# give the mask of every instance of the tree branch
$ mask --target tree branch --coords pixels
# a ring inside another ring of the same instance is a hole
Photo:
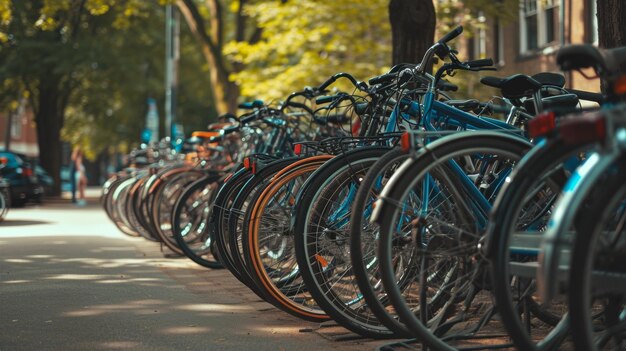
[[[220,51],[223,46],[223,35],[222,6],[219,0],[206,0],[207,5],[210,10],[210,17],[211,35],[216,47],[220,49]]]
[[[247,41],[251,44],[254,44],[260,41],[262,37],[262,28],[259,28],[257,27],[250,37],[251,38]]]
[[[193,34],[197,36],[200,41],[206,43],[213,51],[215,48],[215,44],[212,39],[207,33],[206,28],[204,24],[204,20],[200,14],[196,6],[192,0],[178,0],[177,4],[183,15],[187,20],[187,22]]]
[[[243,7],[245,6],[246,0],[239,0],[239,5],[236,17],[236,27],[235,40],[239,42],[244,40],[244,34],[246,21],[246,17],[243,12]]]

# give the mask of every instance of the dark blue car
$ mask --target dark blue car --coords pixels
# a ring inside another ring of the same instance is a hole
[[[31,164],[23,160],[23,158],[12,152],[0,151],[0,162],[4,164],[0,169],[0,175],[10,184],[10,190],[11,204],[14,206],[20,206],[29,201],[35,201],[40,202],[43,194],[43,188],[39,181],[36,173]]]

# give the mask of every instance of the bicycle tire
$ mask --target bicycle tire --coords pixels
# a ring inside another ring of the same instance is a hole
[[[364,218],[366,212],[371,211],[374,202],[381,189],[374,189],[376,183],[383,173],[390,172],[410,156],[407,152],[397,149],[393,149],[386,153],[375,163],[371,167],[361,182],[352,206],[350,222],[350,252],[352,265],[357,284],[368,306],[380,321],[392,332],[394,336],[408,338],[413,336],[408,330],[398,319],[397,315],[388,302],[384,305],[381,300],[386,299],[386,294],[379,283],[379,293],[374,288],[372,280],[381,281],[373,276],[378,270],[378,264],[366,267],[365,262],[375,259],[377,228],[375,223],[369,223],[369,218]],[[367,234],[367,238],[362,237]]]
[[[296,256],[304,280],[312,296],[328,315],[344,327],[360,335],[373,338],[386,338],[393,337],[394,333],[378,320],[363,299],[356,283],[347,249],[349,240],[345,234],[349,233],[350,223],[343,218],[352,211],[345,209],[346,197],[360,185],[360,181],[373,163],[389,151],[390,147],[372,146],[361,148],[344,153],[327,162],[309,177],[298,197],[294,228]],[[336,215],[337,211],[348,211],[335,220],[328,218]],[[323,270],[333,266],[333,275],[324,274]],[[333,198],[340,202],[333,206]]]
[[[208,194],[202,194],[202,198],[203,203],[197,204],[197,200],[190,206],[201,206],[201,212],[209,216],[217,190],[218,182],[221,177],[217,175],[206,175],[206,176],[192,183],[186,188],[178,199],[175,205],[172,219],[173,223],[173,235],[177,245],[186,256],[196,263],[204,267],[216,269],[224,267],[216,256],[215,242],[210,232],[207,227],[208,219],[201,216],[195,219],[196,223],[199,227],[195,231],[199,238],[195,240],[203,243],[209,242],[205,250],[196,250],[189,246],[190,242],[183,233],[181,222],[181,217],[186,209],[189,199],[199,192],[204,192],[208,189]],[[206,258],[208,254],[213,255],[212,259]]]
[[[558,186],[565,184],[566,176],[560,166],[570,155],[578,155],[586,146],[573,147],[565,145],[558,139],[554,139],[534,149],[520,163],[504,186],[494,205],[489,226],[487,232],[487,255],[492,262],[491,266],[494,297],[504,325],[517,347],[528,350],[551,349],[562,342],[568,333],[565,329],[566,322],[554,333],[547,334],[546,338],[529,335],[528,323],[521,320],[518,306],[514,302],[520,297],[514,297],[511,288],[511,275],[509,262],[511,255],[511,241],[518,222],[519,214],[530,191],[536,189],[547,179],[553,182]],[[519,301],[522,305],[530,303],[534,310],[528,311],[548,324],[558,325],[559,319],[554,320],[554,314],[542,315],[548,307],[539,307],[530,295],[525,301]]]
[[[626,157],[622,157],[618,162],[619,166],[611,170],[596,187],[593,198],[578,221],[570,263],[569,286],[571,287],[568,292],[572,327],[572,337],[576,351],[617,350],[626,350],[626,290],[623,285],[626,280],[626,213],[623,208],[626,200]],[[594,318],[591,308],[602,308],[598,318]],[[611,329],[617,329],[611,333]]]
[[[313,304],[307,286],[302,283],[297,286],[298,290],[296,295],[290,288],[291,294],[286,294],[268,273],[265,263],[261,256],[259,233],[262,231],[261,224],[267,220],[263,215],[273,197],[283,186],[300,177],[307,178],[316,169],[333,157],[329,155],[322,155],[298,160],[285,168],[274,176],[265,187],[259,190],[251,201],[250,211],[245,215],[249,220],[244,229],[248,229],[244,247],[248,264],[251,266],[253,279],[259,284],[260,288],[265,290],[270,298],[269,302],[271,302],[285,312],[311,322],[322,322],[331,319],[320,307]],[[289,271],[295,268],[290,266]],[[299,266],[294,269],[299,270]]]
[[[426,346],[436,350],[456,350],[453,346],[442,340],[444,334],[451,326],[445,323],[437,325],[442,331],[432,331],[425,324],[425,318],[431,318],[425,310],[420,310],[420,319],[407,307],[402,292],[397,288],[392,258],[392,236],[398,215],[397,210],[403,199],[425,175],[431,178],[434,174],[442,180],[437,186],[448,186],[454,200],[460,204],[454,212],[446,212],[458,219],[459,223],[465,223],[469,229],[464,228],[458,224],[451,228],[453,236],[447,234],[435,241],[439,236],[434,233],[430,234],[429,245],[445,250],[450,245],[456,245],[452,239],[464,245],[458,247],[461,253],[466,249],[472,250],[472,256],[458,255],[451,254],[451,267],[457,275],[471,277],[465,297],[459,296],[457,290],[462,291],[461,286],[450,291],[455,293],[449,298],[471,298],[478,288],[476,284],[487,278],[481,270],[482,263],[473,260],[480,260],[480,254],[477,249],[478,235],[472,234],[472,228],[476,227],[469,205],[465,204],[466,198],[457,181],[446,172],[448,165],[447,161],[459,156],[480,153],[487,155],[502,155],[504,160],[518,160],[533,146],[523,139],[509,134],[483,131],[483,132],[463,132],[434,141],[412,158],[405,162],[396,176],[385,189],[382,195],[383,199],[377,205],[375,220],[380,224],[381,236],[378,253],[383,284],[399,316],[413,334],[417,338]],[[428,229],[429,224],[419,222],[420,229]],[[427,266],[422,254],[421,269]],[[445,309],[436,313],[447,313],[450,306],[446,305]],[[445,288],[449,287],[450,282],[444,280]],[[446,261],[435,261],[446,265]],[[439,165],[446,166],[439,171]],[[469,283],[464,280],[461,284]]]

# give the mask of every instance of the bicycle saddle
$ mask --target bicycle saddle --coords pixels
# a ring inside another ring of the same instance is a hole
[[[600,49],[590,45],[572,45],[566,46],[559,50],[556,57],[556,61],[562,70],[567,71],[590,67],[595,67],[600,75],[608,75],[617,73],[626,69],[626,47],[610,49]]]
[[[531,78],[544,85],[563,87],[565,84],[565,77],[561,74],[550,72],[543,72],[535,74]],[[512,78],[517,75],[515,75],[503,78],[487,76],[480,79],[481,83],[488,86],[500,89],[504,81],[508,79]]]
[[[555,86],[563,88],[565,84],[565,78],[562,74],[550,72],[543,72],[535,74],[531,77],[539,82],[543,85]]]
[[[480,79],[480,82],[485,85],[496,88],[500,89],[503,80],[505,78],[501,78],[492,76],[485,76]]]
[[[513,99],[525,97],[530,96],[536,91],[542,87],[542,83],[533,78],[526,75],[520,74],[516,74],[509,77],[503,79],[500,85],[501,92],[504,97]]]

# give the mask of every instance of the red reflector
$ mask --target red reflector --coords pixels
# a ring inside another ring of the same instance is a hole
[[[23,168],[23,172],[24,176],[29,177],[30,177],[34,174],[33,173],[32,169],[28,168]]]
[[[355,120],[357,121],[353,121],[352,128],[351,132],[353,136],[357,136],[360,134],[361,124],[362,124],[360,119]]]
[[[556,117],[554,112],[546,112],[548,113],[541,114],[537,116],[531,120],[527,122],[526,126],[528,133],[531,138],[534,138],[548,134],[556,128]]]
[[[615,94],[617,95],[621,95],[626,94],[626,75],[622,75],[624,76],[619,77],[614,84],[613,89]]]
[[[247,157],[243,159],[243,167],[246,169],[250,169],[251,163],[250,159]]]
[[[257,172],[257,164],[256,162],[252,162],[251,166],[251,170],[253,174],[256,174]]]
[[[295,155],[300,156],[302,152],[302,144],[297,144],[295,145],[294,146],[294,151]]]
[[[578,117],[565,119],[561,121],[558,128],[558,132],[563,141],[567,144],[581,144],[600,141],[603,141],[606,135],[606,122],[604,116],[598,113],[591,115],[585,115]]]
[[[411,149],[411,136],[408,132],[403,133],[400,140],[401,149],[405,152],[409,152]]]

